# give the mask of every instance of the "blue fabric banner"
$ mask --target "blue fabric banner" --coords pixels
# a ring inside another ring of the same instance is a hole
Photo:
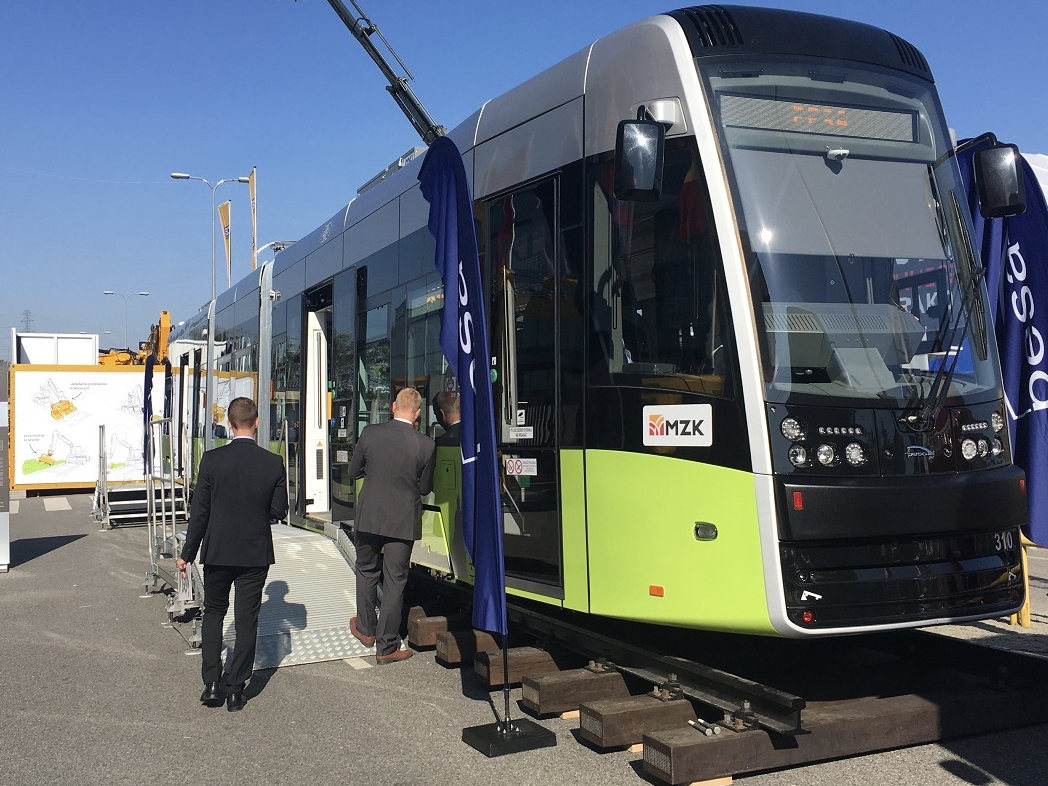
[[[507,631],[504,562],[493,401],[483,293],[470,192],[461,155],[451,139],[439,136],[430,146],[418,176],[423,196],[430,203],[429,228],[436,241],[435,264],[444,281],[444,302],[440,338],[441,348],[460,387],[462,474],[462,527],[466,547],[474,566],[473,624],[476,628],[505,635]]]
[[[1029,164],[1020,157],[1025,183],[1027,207],[1023,214],[1003,219],[983,219],[979,211],[972,156],[984,145],[962,152],[958,158],[976,231],[974,241],[982,256],[1001,364],[1014,463],[1025,471],[1031,523],[1024,530],[1028,538],[1041,545],[1048,545],[1048,343],[1048,213],[1043,192]]]

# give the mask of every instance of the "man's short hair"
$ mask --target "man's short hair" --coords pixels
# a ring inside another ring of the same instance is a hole
[[[397,409],[402,415],[417,412],[421,409],[421,396],[417,389],[411,387],[407,387],[400,390],[397,395],[395,401]]]
[[[258,407],[252,399],[245,397],[239,397],[232,400],[229,405],[226,413],[228,421],[234,429],[243,429],[252,427],[258,417]]]
[[[447,415],[458,414],[460,411],[460,396],[458,392],[454,391],[442,391],[436,395],[435,400],[438,407]]]

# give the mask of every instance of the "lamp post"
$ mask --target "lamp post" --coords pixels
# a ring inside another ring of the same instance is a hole
[[[128,343],[127,333],[128,311],[128,298],[131,296],[149,296],[150,292],[142,291],[125,294],[109,290],[105,290],[102,295],[116,295],[122,297],[124,301],[125,310],[124,317],[124,347],[130,351],[130,347]]]
[[[211,302],[209,310],[206,361],[207,374],[206,380],[205,404],[207,423],[211,422],[214,399],[214,345],[216,298],[215,234],[216,199],[215,195],[218,187],[227,182],[249,183],[249,177],[238,177],[219,180],[213,185],[206,179],[185,173],[175,172],[169,176],[176,180],[197,180],[208,186],[211,191]],[[208,427],[204,433],[205,449],[210,449],[213,443],[212,429]]]

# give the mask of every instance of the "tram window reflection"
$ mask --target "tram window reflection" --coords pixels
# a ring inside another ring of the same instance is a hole
[[[609,158],[600,164],[594,182],[594,290],[590,301],[595,346],[590,350],[598,365],[592,376],[597,383],[615,383],[620,374],[634,377],[629,383],[727,396],[732,394],[730,338],[731,331],[718,248],[703,171],[693,140],[679,139],[667,143],[663,196],[654,203],[616,201],[611,190],[612,164]]]

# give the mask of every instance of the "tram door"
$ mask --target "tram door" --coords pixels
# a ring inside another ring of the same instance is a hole
[[[328,381],[328,357],[331,311],[330,307],[319,311],[307,311],[306,334],[303,341],[306,357],[305,400],[301,409],[302,427],[302,455],[304,479],[305,509],[306,514],[326,512],[330,510],[328,452],[329,446],[330,399]]]
[[[553,590],[562,585],[557,444],[558,411],[555,314],[558,251],[557,244],[556,180],[550,179],[492,200],[486,204],[486,245],[492,292],[491,304],[493,381],[497,435],[502,462],[501,475],[505,565],[507,573],[520,586],[535,585],[535,591]]]

